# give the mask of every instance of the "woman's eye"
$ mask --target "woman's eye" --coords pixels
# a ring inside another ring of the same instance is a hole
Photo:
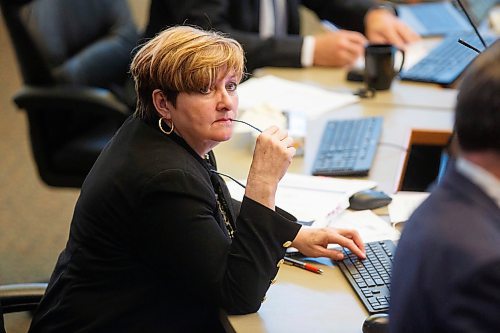
[[[198,91],[202,94],[209,94],[211,91],[212,90],[208,87],[204,88],[202,88]]]
[[[229,91],[235,91],[237,88],[237,84],[233,82],[231,82],[227,84],[226,89]]]

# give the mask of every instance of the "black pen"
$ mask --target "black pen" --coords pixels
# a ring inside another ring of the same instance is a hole
[[[294,266],[313,272],[318,274],[322,274],[323,272],[323,270],[313,265],[288,257],[285,256],[284,259],[286,264]]]

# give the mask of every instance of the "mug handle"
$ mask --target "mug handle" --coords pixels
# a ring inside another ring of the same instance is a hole
[[[397,48],[395,49],[400,52],[401,52],[402,56],[401,64],[399,69],[396,73],[396,75],[400,73],[402,70],[404,65],[405,59],[405,51],[401,49]]]

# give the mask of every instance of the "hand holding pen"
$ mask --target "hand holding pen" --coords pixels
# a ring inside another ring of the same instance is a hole
[[[323,274],[323,270],[311,264],[304,262],[288,257],[285,256],[284,259],[285,264],[291,265],[319,274]]]

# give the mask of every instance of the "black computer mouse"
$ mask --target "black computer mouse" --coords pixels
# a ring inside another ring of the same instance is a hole
[[[365,190],[358,192],[354,194],[349,198],[350,208],[354,210],[362,210],[379,208],[388,205],[392,200],[392,198],[383,192],[370,189],[371,190]]]
[[[378,313],[380,314],[374,314],[367,317],[364,322],[362,328],[362,332],[365,333],[385,333],[389,332],[389,318],[388,314],[382,313]]]

